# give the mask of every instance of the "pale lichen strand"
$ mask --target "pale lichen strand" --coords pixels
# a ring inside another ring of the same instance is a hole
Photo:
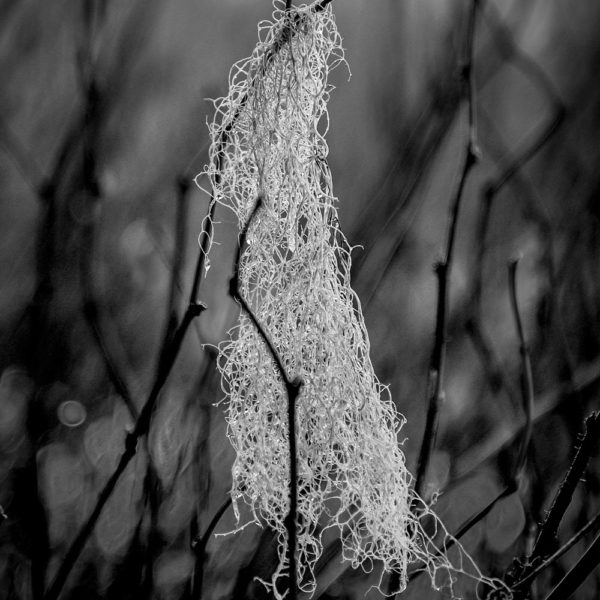
[[[437,551],[449,535],[437,517],[416,497],[397,436],[404,420],[397,412],[386,387],[377,380],[369,356],[369,342],[359,302],[350,285],[351,248],[339,228],[324,136],[328,127],[329,71],[345,59],[331,8],[315,13],[307,5],[285,14],[283,2],[275,0],[273,20],[259,23],[259,41],[252,55],[231,68],[229,94],[215,101],[216,114],[211,126],[211,160],[205,172],[211,177],[213,199],[236,213],[241,230],[246,224],[260,194],[263,202],[249,227],[239,266],[239,290],[270,337],[290,377],[300,377],[304,383],[297,404],[298,516],[298,578],[302,591],[315,590],[315,564],[323,552],[322,535],[327,528],[338,528],[345,558],[355,567],[380,567],[382,576],[394,570],[399,573],[401,590],[406,586],[408,564],[419,564],[430,573],[434,586],[452,586],[458,572],[497,588],[497,584],[484,577],[461,547],[452,562]],[[250,507],[251,519],[270,525],[278,534],[279,566],[268,584],[279,599],[283,595],[276,582],[287,568],[285,519],[289,509],[289,464],[286,390],[269,350],[248,316],[242,312],[228,340],[221,344],[218,364],[226,403],[228,435],[236,453],[231,494],[238,523],[242,525],[239,501]],[[411,506],[420,510],[420,518],[413,516]]]

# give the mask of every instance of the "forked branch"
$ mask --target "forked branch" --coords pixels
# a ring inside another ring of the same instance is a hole
[[[288,374],[282,359],[268,334],[241,293],[239,275],[240,262],[246,242],[248,231],[256,217],[264,201],[259,195],[250,216],[240,234],[233,275],[230,281],[230,287],[229,291],[232,298],[237,301],[250,319],[267,347],[275,363],[280,376],[284,383],[288,400],[287,412],[288,416],[288,424],[289,446],[290,507],[285,522],[288,535],[287,556],[288,560],[290,599],[295,600],[297,596],[297,577],[296,554],[297,539],[296,528],[298,500],[296,433],[296,401],[303,383],[299,377],[291,379]]]

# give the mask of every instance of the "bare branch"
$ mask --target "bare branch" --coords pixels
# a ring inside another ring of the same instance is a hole
[[[427,468],[436,437],[439,409],[444,399],[444,376],[446,341],[446,324],[448,309],[448,287],[450,278],[460,207],[466,181],[470,172],[477,160],[476,135],[474,114],[475,96],[475,86],[473,73],[475,28],[478,0],[472,0],[469,16],[465,49],[465,62],[461,70],[463,89],[463,99],[467,105],[467,142],[458,184],[450,204],[447,241],[443,260],[436,265],[436,273],[438,280],[438,288],[435,342],[430,361],[428,380],[428,409],[422,444],[417,464],[415,486],[416,493],[421,495],[423,488]]]
[[[592,454],[597,447],[600,436],[600,413],[594,412],[586,419],[585,426],[580,445],[567,473],[556,494],[546,519],[540,528],[540,532],[531,558],[542,557],[548,554],[555,545],[558,528],[571,501],[575,489],[583,475]]]
[[[518,589],[531,583],[540,573],[553,564],[563,555],[580,541],[586,535],[591,531],[597,528],[600,523],[600,511],[594,517],[553,554],[545,560],[514,585],[512,589]]]
[[[509,285],[511,305],[519,339],[522,369],[523,409],[525,416],[525,425],[523,431],[523,436],[514,474],[515,479],[519,479],[525,466],[528,451],[532,435],[533,425],[534,394],[531,362],[529,349],[525,337],[521,317],[518,305],[516,285],[516,276],[518,263],[518,259],[510,261],[508,266],[509,272]]]
[[[230,294],[241,306],[250,319],[268,348],[285,386],[288,399],[288,426],[290,470],[290,508],[285,521],[288,535],[287,553],[290,583],[290,599],[295,600],[297,596],[296,538],[297,504],[298,498],[296,432],[296,401],[303,383],[299,377],[291,379],[287,373],[283,360],[266,331],[240,292],[239,279],[239,264],[246,241],[248,230],[262,205],[263,197],[259,196],[251,214],[240,234],[238,248],[234,268],[234,274],[230,282]]]
[[[600,534],[598,534],[584,554],[550,593],[544,600],[562,600],[570,597],[580,586],[591,573],[596,568],[600,562]]]

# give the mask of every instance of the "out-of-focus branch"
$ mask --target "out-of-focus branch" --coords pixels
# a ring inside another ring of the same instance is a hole
[[[522,51],[495,11],[493,3],[486,2],[481,11],[492,32],[494,44],[499,48],[505,60],[511,62],[539,88],[550,104],[551,113],[547,123],[534,132],[530,140],[526,142],[510,157],[502,161],[498,175],[488,181],[482,189],[476,237],[479,248],[475,255],[474,280],[471,296],[473,318],[478,319],[483,280],[484,263],[487,252],[485,243],[490,224],[493,204],[497,195],[540,150],[556,132],[564,120],[566,113],[564,105],[550,80],[537,63]]]
[[[525,424],[519,453],[515,468],[514,480],[519,480],[526,463],[527,455],[532,435],[533,427],[534,392],[531,362],[529,349],[525,337],[517,297],[516,279],[518,259],[509,261],[509,282],[510,300],[519,341],[520,346],[521,362],[522,369],[523,411],[525,415]]]
[[[0,118],[0,146],[4,147],[6,153],[12,161],[19,172],[22,178],[34,194],[38,195],[45,179],[43,171],[34,159],[32,152],[28,151],[2,118]]]
[[[481,329],[480,314],[484,267],[487,251],[486,240],[491,221],[492,209],[495,198],[505,185],[513,180],[519,172],[540,150],[555,133],[563,121],[566,113],[564,106],[552,83],[537,63],[522,51],[498,15],[492,2],[481,2],[481,12],[492,33],[493,42],[505,60],[514,64],[542,93],[547,99],[551,107],[551,114],[547,123],[511,157],[504,161],[497,176],[489,180],[482,190],[478,220],[476,228],[476,237],[478,249],[475,255],[474,276],[471,290],[470,309],[470,323]],[[551,248],[548,253],[549,267],[549,278],[553,278]]]
[[[123,375],[110,347],[101,326],[94,280],[94,251],[96,243],[96,233],[97,211],[101,195],[101,189],[97,177],[97,153],[98,132],[102,116],[102,99],[96,83],[91,72],[91,66],[80,65],[80,78],[86,100],[84,111],[84,127],[82,135],[82,165],[81,169],[84,209],[87,216],[81,228],[81,235],[79,259],[79,272],[83,303],[83,313],[90,332],[103,360],[107,374],[114,388],[123,401],[133,419],[137,418],[138,412]]]
[[[504,390],[513,407],[518,407],[518,401],[515,393],[512,387],[507,380],[499,360],[495,354],[491,343],[480,326],[479,320],[471,316],[465,324],[466,332],[474,347],[481,361],[489,383],[492,393],[497,394]]]
[[[196,558],[192,584],[191,595],[194,600],[201,600],[202,596],[202,588],[204,576],[204,565],[206,558],[206,547],[218,523],[232,503],[231,497],[228,497],[219,508],[214,515],[202,536],[193,540],[192,545],[192,550]]]
[[[177,326],[179,319],[177,304],[179,284],[185,261],[186,227],[188,208],[188,193],[190,185],[189,179],[182,176],[177,180],[177,200],[176,207],[174,245],[173,255],[170,266],[170,275],[164,331],[157,364],[157,369],[162,359],[162,355],[167,348]]]
[[[510,300],[517,331],[522,359],[523,405],[526,423],[523,430],[520,450],[512,474],[501,492],[494,497],[487,505],[463,523],[451,538],[450,536],[436,555],[440,555],[447,552],[454,544],[477,524],[485,518],[500,501],[519,490],[522,474],[525,464],[532,434],[533,394],[533,383],[530,359],[517,300],[516,275],[518,260],[509,261],[509,276]],[[423,571],[419,570],[413,573],[409,580],[417,578]]]
[[[406,149],[394,163],[381,188],[365,206],[357,221],[362,228],[366,220],[372,220],[373,209],[392,175],[404,167],[409,166],[408,174],[404,177],[402,190],[381,227],[371,227],[377,236],[367,242],[365,250],[357,256],[353,263],[353,270],[356,276],[363,278],[372,270],[365,268],[372,253],[382,240],[387,239],[390,229],[400,230],[395,236],[394,242],[384,263],[377,268],[377,277],[363,284],[369,291],[362,303],[364,311],[368,309],[404,245],[406,236],[415,215],[419,209],[419,205],[411,207],[415,199],[418,186],[429,171],[434,157],[455,118],[459,103],[451,100],[443,103],[432,101],[425,108],[419,117],[410,135],[421,141],[421,145],[408,140]],[[407,213],[411,208],[411,213],[400,220],[399,216]],[[435,125],[431,125],[434,120]]]
[[[457,531],[446,539],[441,547],[432,556],[438,557],[446,553],[465,535],[476,525],[484,519],[500,501],[517,491],[518,488],[515,479],[512,479],[486,506],[465,521],[457,530]],[[422,568],[419,568],[408,575],[408,582],[411,583],[418,578],[425,572]]]
[[[48,590],[44,596],[44,600],[57,600],[72,569],[80,555],[95,526],[106,503],[111,496],[123,472],[136,454],[139,439],[147,435],[151,424],[151,418],[162,389],[179,354],[183,341],[190,326],[195,319],[206,307],[196,299],[199,291],[200,277],[196,277],[192,288],[191,299],[183,318],[179,323],[161,355],[154,382],[150,393],[137,419],[133,431],[128,434],[123,452],[116,468],[100,493],[91,514],[74,539],[57,571],[55,576]],[[200,250],[198,262],[202,261],[204,256]],[[86,168],[93,166],[88,163]],[[206,228],[203,232],[206,236]]]
[[[442,491],[446,494],[459,484],[471,477],[485,465],[513,446],[523,435],[524,425],[522,424],[510,431],[500,431],[481,444],[473,447],[459,456],[454,467],[455,474],[448,486]],[[534,407],[532,419],[534,424],[561,408],[564,402],[569,400],[575,395],[583,393],[587,389],[592,388],[600,382],[600,359],[581,367],[575,372],[573,384],[553,387],[545,393],[540,395]]]
[[[116,485],[127,466],[136,454],[138,440],[148,433],[152,415],[161,391],[179,354],[183,340],[192,322],[206,307],[200,303],[190,304],[172,339],[166,352],[150,394],[136,422],[134,429],[127,436],[124,451],[115,470],[100,493],[92,512],[72,543],[52,582],[48,591],[44,596],[44,600],[57,600],[72,569],[94,528],[103,508],[113,492]]]
[[[475,102],[475,86],[473,73],[475,32],[478,0],[472,0],[468,13],[467,30],[464,53],[464,63],[461,69],[462,97],[467,109],[467,124],[465,153],[460,171],[458,184],[450,203],[447,240],[444,257],[435,267],[438,283],[435,341],[430,360],[427,385],[427,413],[425,427],[415,475],[415,491],[418,496],[422,496],[426,473],[437,432],[439,410],[444,400],[444,373],[447,329],[448,297],[448,290],[452,264],[458,219],[466,181],[471,170],[476,163],[478,154],[476,145]],[[395,597],[394,590],[398,590],[399,576],[398,571],[393,571],[388,582],[387,591]]]
[[[500,174],[487,184],[487,194],[494,197],[504,186],[530,159],[534,157],[553,135],[564,121],[566,114],[566,108],[550,79],[539,65],[521,49],[503,23],[497,13],[493,3],[487,1],[483,15],[492,31],[494,42],[507,61],[513,63],[543,94],[549,101],[551,108],[551,115],[546,125],[540,128],[538,133],[534,134],[531,140],[507,162]]]

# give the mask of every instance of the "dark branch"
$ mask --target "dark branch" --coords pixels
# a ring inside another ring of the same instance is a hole
[[[578,589],[585,580],[598,565],[600,562],[600,534],[598,534],[584,554],[579,560],[568,572],[544,600],[563,600],[571,597],[574,592]]]
[[[204,572],[204,565],[206,558],[206,547],[218,523],[232,503],[231,497],[228,497],[219,508],[213,517],[203,535],[192,542],[192,549],[196,557],[193,580],[193,596],[196,600],[200,600],[202,596],[202,588]]]
[[[535,568],[513,586],[514,590],[530,585],[537,576],[547,568],[553,564],[563,555],[582,539],[587,534],[597,528],[600,524],[600,511],[594,517],[553,554]]]
[[[515,479],[519,479],[526,463],[527,455],[532,435],[533,425],[534,394],[531,362],[529,349],[525,337],[517,299],[516,280],[516,276],[518,263],[518,259],[510,261],[508,266],[509,272],[509,285],[511,306],[516,326],[520,347],[522,371],[523,409],[525,416],[525,425],[523,431],[523,436],[514,474]]]
[[[296,421],[296,401],[303,383],[299,377],[291,379],[287,373],[283,360],[266,331],[247,302],[241,294],[239,282],[239,270],[241,257],[244,249],[249,228],[255,219],[263,201],[261,196],[259,196],[251,214],[240,234],[233,275],[230,282],[230,294],[241,306],[252,322],[267,346],[285,386],[288,399],[288,422],[290,473],[290,508],[285,520],[288,537],[287,557],[288,561],[290,585],[290,599],[295,600],[297,596],[296,538],[297,504],[298,496],[297,481]]]
[[[444,399],[444,376],[446,341],[446,324],[448,309],[448,292],[458,219],[466,181],[470,172],[477,160],[476,135],[474,114],[475,96],[475,86],[473,74],[475,28],[478,0],[473,0],[470,8],[465,49],[465,62],[461,71],[463,90],[463,98],[467,105],[467,140],[465,154],[460,172],[459,181],[450,205],[447,242],[443,260],[435,266],[438,280],[438,289],[435,340],[429,367],[427,399],[428,410],[422,444],[416,470],[415,491],[420,495],[422,494],[427,468],[436,437],[439,409]]]
[[[584,431],[580,445],[566,475],[557,492],[546,519],[540,528],[540,532],[533,551],[532,559],[545,556],[555,548],[557,532],[563,517],[570,503],[576,487],[583,476],[591,455],[597,447],[600,434],[600,413],[593,413],[586,419]]]

